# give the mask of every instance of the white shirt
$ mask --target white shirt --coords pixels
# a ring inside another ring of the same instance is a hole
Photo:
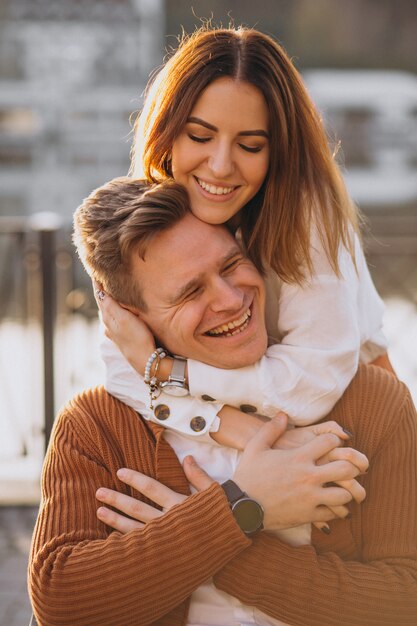
[[[187,626],[286,626],[283,622],[270,617],[255,607],[245,605],[231,595],[217,589],[210,579],[194,591],[191,596],[187,622]],[[239,452],[233,449],[217,445],[214,441],[210,443],[197,439],[192,439],[182,434],[167,429],[164,434],[165,438],[175,451],[181,463],[187,454],[192,454],[200,466],[215,480],[221,483],[233,476],[236,467],[240,456]],[[311,524],[307,524],[286,530],[275,532],[282,540],[293,545],[303,545],[311,543]]]
[[[313,423],[327,415],[342,395],[356,372],[359,360],[368,363],[386,351],[387,343],[382,330],[383,304],[374,287],[361,246],[356,237],[355,246],[357,273],[348,251],[342,247],[338,256],[342,277],[336,277],[318,240],[313,243],[314,274],[308,284],[302,287],[283,283],[272,270],[267,274],[266,323],[270,344],[264,357],[254,365],[234,370],[223,370],[188,359],[189,397],[177,398],[161,393],[156,404],[166,404],[171,412],[162,425],[191,437],[212,441],[208,432],[219,429],[218,412],[225,403],[238,407],[244,404],[255,406],[258,413],[271,416],[280,409],[286,412],[295,425],[305,425]],[[103,335],[101,350],[106,366],[106,390],[137,411],[146,419],[160,423],[149,407],[149,390],[143,379],[129,364],[115,345]],[[194,416],[203,416],[206,426],[196,433],[192,427]],[[210,396],[215,401],[203,401],[202,395]]]

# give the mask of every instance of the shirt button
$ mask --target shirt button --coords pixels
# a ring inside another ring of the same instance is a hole
[[[209,402],[211,401],[215,401],[215,399],[210,396],[206,394],[205,394],[201,396],[202,400]]]
[[[249,404],[243,404],[240,406],[240,410],[245,413],[256,413],[257,411],[257,407],[254,406]]]
[[[193,431],[198,432],[202,431],[205,428],[206,424],[206,420],[201,416],[196,416],[190,420],[190,426]]]
[[[167,420],[170,414],[170,410],[168,406],[164,404],[160,404],[155,407],[154,413],[157,419],[161,420],[162,421]]]

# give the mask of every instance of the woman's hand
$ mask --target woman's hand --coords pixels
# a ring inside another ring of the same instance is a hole
[[[111,296],[104,292],[100,285],[93,281],[94,292],[97,304],[104,324],[106,336],[113,341],[133,368],[142,376],[148,359],[151,354],[155,349],[155,341],[151,332],[145,323],[136,315],[118,304]]]
[[[101,488],[97,490],[96,497],[99,501],[118,510],[119,512],[114,511],[104,506],[100,507],[96,512],[99,520],[123,534],[142,527],[147,523],[163,515],[174,506],[184,501],[188,496],[175,492],[161,483],[139,472],[130,469],[122,468],[117,473],[119,480],[132,487],[155,503],[159,508],[146,504],[137,499],[107,488]],[[183,466],[190,483],[199,491],[207,488],[214,482],[197,464],[192,456],[187,456],[184,460]]]
[[[286,430],[284,434],[274,443],[273,448],[278,449],[287,450],[300,447],[311,441],[316,437],[322,434],[331,433],[336,435],[343,441],[349,440],[352,435],[333,420],[321,423],[315,424],[305,427],[297,427]],[[329,453],[317,461],[318,466],[335,461],[347,461],[358,467],[358,474],[363,474],[368,470],[369,464],[367,457],[360,452],[352,448],[346,447],[336,447]],[[347,490],[352,496],[357,503],[361,503],[366,497],[366,493],[363,487],[354,479],[346,481],[337,481],[334,484]],[[331,507],[332,512],[339,517],[343,518],[350,513],[346,506],[339,506],[337,507]],[[318,522],[313,525],[325,532],[330,527],[324,523]]]
[[[290,428],[274,443],[273,448],[286,450],[290,449],[297,448],[311,441],[320,434],[333,433],[343,441],[348,441],[352,435],[341,427],[336,421],[328,421],[315,424],[308,426]]]

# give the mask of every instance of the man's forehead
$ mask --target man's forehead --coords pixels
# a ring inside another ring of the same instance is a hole
[[[146,283],[152,292],[159,292],[158,300],[162,300],[172,303],[180,298],[185,292],[195,284],[203,282],[211,273],[221,271],[228,261],[237,255],[241,255],[242,251],[239,244],[227,228],[222,225],[212,225],[202,222],[192,215],[186,217],[169,229],[160,233],[150,242],[143,261],[137,260],[142,278],[138,276],[140,283],[146,277]]]
[[[169,260],[171,254],[175,254],[175,259],[171,259],[177,264],[186,266],[190,265],[190,259],[197,259],[208,264],[213,260],[212,256],[223,258],[235,252],[241,251],[240,245],[225,225],[220,224],[213,225],[202,221],[190,213],[183,218],[173,226],[156,237],[158,244],[159,254],[163,253]]]

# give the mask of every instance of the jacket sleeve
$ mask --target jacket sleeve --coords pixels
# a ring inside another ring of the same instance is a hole
[[[371,461],[370,470],[364,480],[368,499],[359,507],[354,507],[351,521],[339,520],[331,524],[332,533],[320,541],[320,549],[310,546],[292,547],[273,537],[263,533],[254,539],[253,545],[225,566],[214,578],[217,588],[235,596],[245,604],[254,605],[268,614],[287,623],[309,626],[360,626],[405,626],[417,623],[417,417],[409,394],[398,411]],[[356,538],[357,552],[343,555],[346,545],[351,545],[352,534]],[[377,409],[374,413],[373,427],[374,431],[381,427]],[[385,395],[386,403],[392,407],[391,397]],[[368,421],[362,427],[365,432],[370,426]],[[380,406],[377,398],[371,398],[375,405]],[[384,396],[383,385],[379,392]]]
[[[314,256],[314,275],[304,286],[282,284],[276,309],[279,313],[273,331],[280,341],[269,347],[264,357],[256,364],[237,370],[221,370],[189,359],[188,366],[190,389],[194,395],[206,394],[232,406],[248,404],[256,407],[257,412],[270,416],[281,410],[287,413],[295,425],[306,425],[315,422],[327,415],[342,395],[356,372],[360,355],[367,360],[372,360],[386,351],[386,341],[381,331],[384,308],[372,282],[361,247],[356,237],[356,254],[357,272],[348,251],[343,247],[338,255],[342,276],[338,278],[329,265],[323,250],[318,244]],[[277,279],[268,281],[267,304],[278,296],[270,291],[279,284]]]
[[[56,426],[44,467],[43,478],[43,499],[33,538],[29,568],[29,588],[35,615],[42,626],[68,625],[75,626],[130,626],[153,623],[185,601],[195,588],[210,577],[232,557],[250,544],[233,519],[225,496],[218,484],[193,495],[144,528],[123,535],[108,528],[97,519],[95,492],[100,485],[130,493],[125,485],[117,481],[115,471],[126,461],[120,452],[107,444],[105,428],[86,419],[75,419],[71,412],[65,410]],[[136,446],[140,470],[155,475],[155,470],[146,451],[156,444],[145,437],[139,442],[133,429],[125,444]],[[108,410],[97,406],[96,410]]]

